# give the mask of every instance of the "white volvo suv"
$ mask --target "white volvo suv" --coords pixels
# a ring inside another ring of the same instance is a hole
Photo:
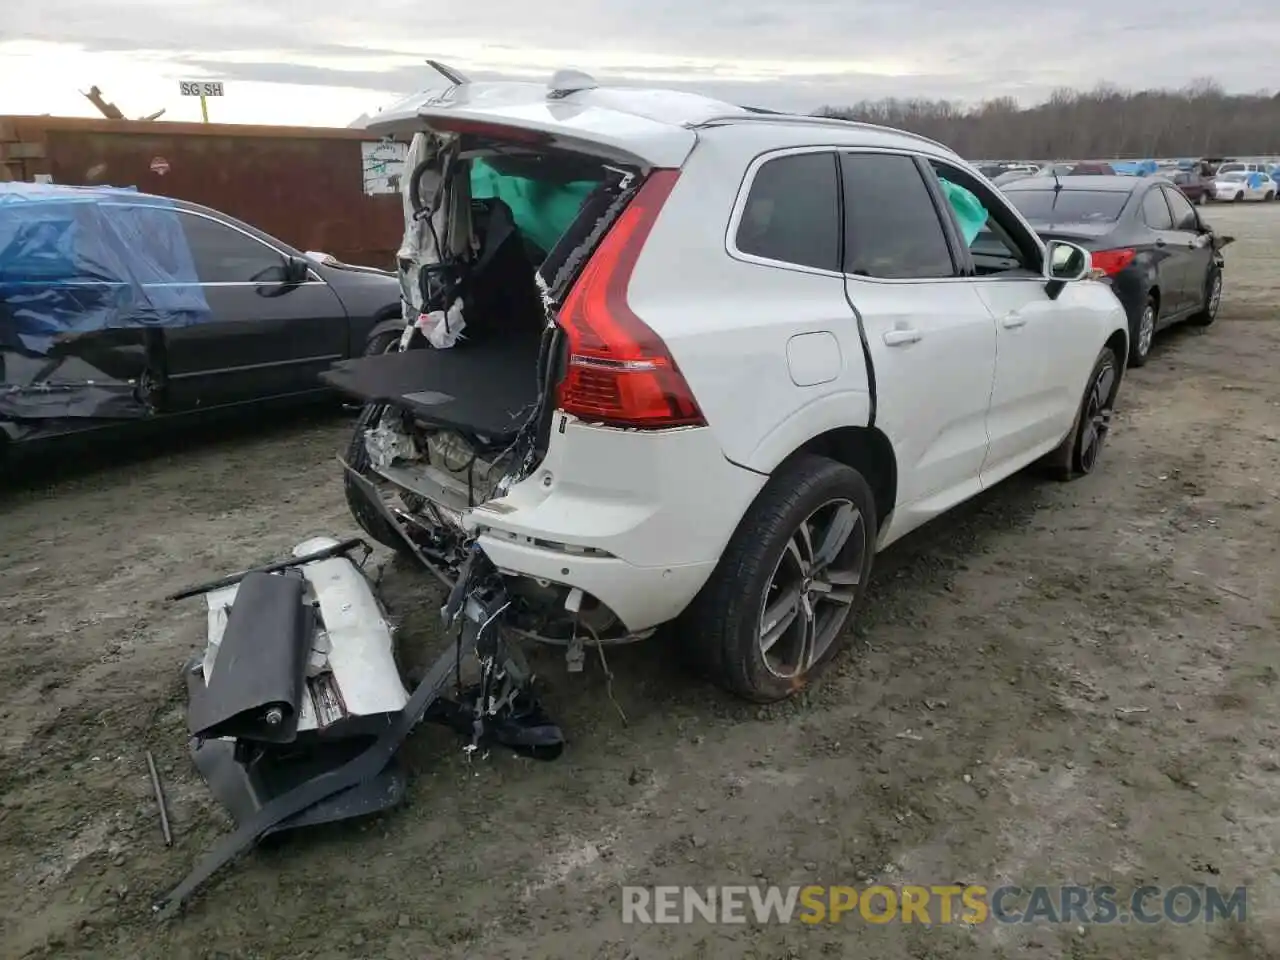
[[[506,625],[521,635],[568,645],[633,641],[666,624],[718,683],[752,701],[778,700],[805,686],[836,653],[864,596],[875,553],[916,527],[1038,460],[1066,478],[1092,471],[1107,431],[1127,353],[1125,312],[1080,247],[1041,240],[987,180],[943,145],[908,133],[859,123],[768,113],[670,91],[603,88],[573,72],[549,84],[459,82],[409,98],[375,118],[371,131],[412,141],[404,181],[407,235],[400,262],[407,321],[379,332],[371,356],[337,365],[325,381],[366,404],[346,459],[348,496],[355,518],[375,538],[416,553],[450,584],[477,550],[488,558],[511,590]]]

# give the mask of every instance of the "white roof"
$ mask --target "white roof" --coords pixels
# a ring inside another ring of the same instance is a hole
[[[796,116],[754,110],[701,95],[665,89],[599,86],[591,77],[576,71],[559,71],[549,84],[510,81],[470,82],[451,71],[441,85],[408,96],[369,119],[364,127],[374,135],[407,137],[440,119],[502,125],[545,134],[564,147],[589,146],[592,152],[609,154],[623,161],[673,168],[681,166],[697,143],[697,129],[712,125],[736,125],[750,120],[755,127],[770,126],[780,145],[812,139],[814,126],[826,128],[823,139],[835,143],[862,141],[922,147],[950,156],[948,148],[917,135],[869,124],[827,118]]]
[[[429,124],[431,119],[449,117],[467,121],[505,124],[543,133],[568,143],[585,142],[622,156],[656,166],[679,167],[696,143],[696,134],[688,128],[718,117],[754,114],[742,107],[699,95],[671,90],[597,86],[565,92],[553,90],[550,85],[526,82],[496,81],[444,84],[412,95],[385,109],[369,120],[365,128],[377,135],[409,135]],[[573,74],[584,83],[591,79]]]

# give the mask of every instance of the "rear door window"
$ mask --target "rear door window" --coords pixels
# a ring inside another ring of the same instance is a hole
[[[1172,213],[1174,222],[1174,229],[1181,230],[1197,230],[1199,226],[1199,220],[1195,211],[1187,198],[1178,191],[1165,189],[1164,192]]]
[[[253,283],[282,282],[285,277],[283,255],[255,238],[216,220],[182,211],[181,220],[199,281],[203,283]]]
[[[1174,223],[1167,203],[1164,198],[1164,193],[1159,189],[1151,189],[1144,195],[1142,203],[1142,215],[1147,225],[1156,230],[1173,230]]]
[[[870,153],[845,153],[841,158],[845,205],[845,272],[857,276],[887,279],[922,279],[954,277],[958,274],[937,204],[914,158],[905,155]]]
[[[832,271],[839,271],[840,232],[837,163],[834,152],[818,152],[783,156],[768,160],[756,171],[738,226],[735,241],[738,252],[772,261]]]

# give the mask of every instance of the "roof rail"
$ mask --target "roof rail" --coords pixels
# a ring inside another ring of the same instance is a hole
[[[851,127],[895,134],[906,137],[952,152],[946,145],[916,133],[882,125],[833,117],[824,117],[770,112],[758,108],[746,107],[747,113],[715,116],[687,124],[688,128],[696,128],[730,124],[744,121],[785,123],[789,123],[846,128]]]

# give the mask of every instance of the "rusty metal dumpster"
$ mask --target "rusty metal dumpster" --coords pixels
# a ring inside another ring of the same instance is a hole
[[[21,116],[0,116],[0,180],[47,180],[58,184],[119,186],[200,203],[242,219],[300,249],[327,252],[346,262],[391,268],[403,227],[396,168],[386,147],[360,130]]]

